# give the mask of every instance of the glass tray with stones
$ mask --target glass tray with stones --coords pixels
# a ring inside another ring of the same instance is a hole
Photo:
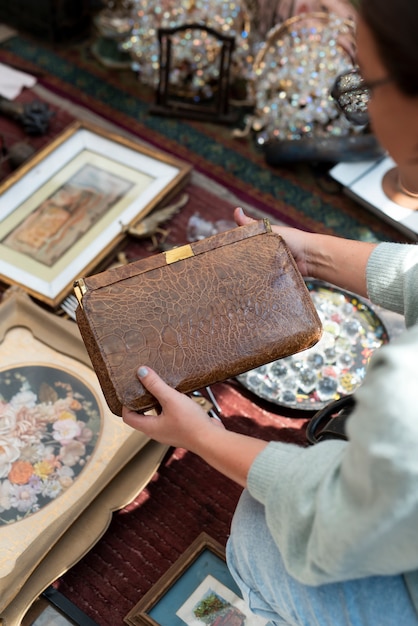
[[[288,357],[281,359],[239,375],[237,379],[245,388],[261,398],[284,407],[301,410],[319,410],[332,401],[352,393],[361,383],[365,375],[367,364],[373,352],[380,346],[389,340],[388,332],[383,322],[367,301],[353,294],[321,281],[306,279],[306,284],[323,325],[323,334],[319,342],[312,348]]]

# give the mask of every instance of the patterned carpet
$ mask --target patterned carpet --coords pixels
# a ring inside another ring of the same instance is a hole
[[[33,73],[37,76],[39,83],[74,102],[82,105],[150,143],[193,164],[195,168],[225,186],[246,202],[287,223],[308,230],[367,240],[405,240],[405,238],[342,193],[339,187],[324,174],[323,168],[316,168],[305,164],[273,169],[265,164],[264,156],[251,140],[239,140],[231,136],[232,128],[214,124],[155,116],[148,112],[154,97],[149,88],[140,83],[132,70],[112,70],[100,65],[92,55],[88,41],[77,46],[50,48],[25,36],[16,36],[0,45],[0,61]]]

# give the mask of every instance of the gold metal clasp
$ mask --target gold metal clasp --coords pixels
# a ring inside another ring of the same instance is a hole
[[[75,281],[74,282],[73,287],[75,295],[81,308],[83,308],[82,302],[83,296],[87,291],[87,288],[85,284],[84,279],[81,278]]]
[[[190,244],[184,245],[164,252],[166,259],[167,265],[190,257],[194,256],[193,250]]]
[[[267,232],[272,232],[272,229],[270,221],[268,218],[263,218],[264,224]]]

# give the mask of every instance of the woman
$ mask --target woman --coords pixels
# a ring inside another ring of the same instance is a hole
[[[393,342],[374,353],[361,388],[356,392],[356,404],[347,424],[349,441],[326,441],[308,448],[277,442],[266,442],[228,431],[211,418],[190,399],[169,388],[145,363],[137,371],[142,383],[157,398],[162,408],[160,416],[142,416],[124,409],[124,421],[160,442],[189,449],[245,488],[236,510],[227,547],[227,563],[253,611],[267,618],[273,625],[336,626],[410,626],[418,624],[418,418],[416,391],[418,368],[418,248],[414,245],[385,243],[377,245],[274,227],[286,239],[302,274],[331,282],[369,298],[381,306],[404,314],[408,330]],[[408,171],[410,184],[418,167],[418,5],[408,0],[363,0],[358,21],[357,41],[359,66],[370,96],[369,113],[376,136],[403,171]],[[250,221],[238,208],[234,217],[239,226]],[[351,92],[354,99],[346,108],[352,108],[359,93]]]

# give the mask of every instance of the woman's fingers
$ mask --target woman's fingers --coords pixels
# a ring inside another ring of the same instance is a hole
[[[172,388],[164,382],[160,376],[153,370],[147,366],[140,366],[137,371],[138,378],[143,385],[158,401],[161,406],[163,406],[173,392]]]
[[[241,207],[236,207],[233,214],[234,215],[234,219],[236,223],[238,226],[242,226],[250,223],[255,221],[257,221],[252,218],[246,215]]]

